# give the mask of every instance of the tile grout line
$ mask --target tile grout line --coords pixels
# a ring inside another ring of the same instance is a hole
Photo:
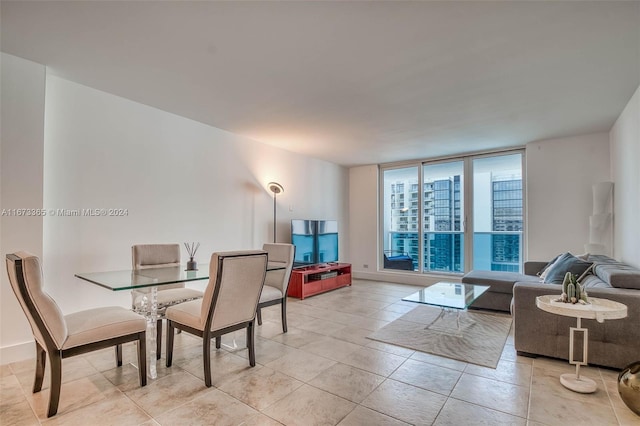
[[[15,374],[12,369],[10,364],[7,364],[12,374],[11,375],[15,378],[18,383],[21,392],[23,396],[24,400],[27,404],[37,422],[41,425],[42,423],[39,417],[35,411],[34,408],[27,397],[25,390]],[[20,402],[17,403],[12,405],[20,404]],[[45,373],[46,375],[46,371],[45,369]]]
[[[531,406],[533,391],[534,369],[534,364],[533,362],[530,366],[531,374],[530,372],[529,389],[529,393],[526,418],[527,424],[529,423],[531,414]]]
[[[598,369],[602,384],[607,395],[609,402],[609,404],[619,425],[623,425],[617,411],[614,406],[612,397],[606,384],[606,380],[604,378],[602,374],[602,371],[599,367]]]
[[[362,402],[363,402],[372,394],[385,383],[389,380],[394,380],[387,377],[385,377],[385,380],[378,385],[361,403],[358,403],[357,406],[363,407],[363,408],[371,410],[384,416],[392,418],[399,421],[403,423],[407,423],[407,422],[392,415],[364,405],[362,405]]]

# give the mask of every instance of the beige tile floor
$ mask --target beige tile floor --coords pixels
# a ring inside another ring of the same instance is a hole
[[[71,425],[101,424],[134,425],[394,425],[412,424],[421,425],[640,425],[640,418],[628,409],[617,395],[616,371],[592,367],[585,368],[583,373],[597,381],[599,390],[595,394],[583,395],[572,392],[559,385],[559,374],[573,370],[565,361],[542,358],[531,359],[517,356],[510,335],[496,370],[368,340],[366,336],[411,309],[414,305],[400,300],[417,289],[406,285],[355,280],[353,286],[303,300],[288,299],[289,333],[282,334],[278,305],[263,311],[264,324],[258,328],[256,341],[257,365],[253,369],[248,366],[244,331],[223,338],[223,348],[212,354],[213,388],[206,388],[203,381],[201,341],[185,333],[177,335],[173,368],[164,368],[164,355],[159,367],[159,378],[140,389],[137,380],[137,371],[129,362],[135,361],[135,345],[129,344],[124,348],[125,366],[115,369],[113,349],[64,360],[62,393],[58,415],[51,419],[45,418],[49,392],[47,378],[42,393],[31,394],[35,361],[31,360],[0,366],[0,425],[58,424]]]

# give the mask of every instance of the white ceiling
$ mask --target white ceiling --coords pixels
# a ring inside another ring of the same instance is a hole
[[[348,166],[422,158],[521,145],[534,140],[609,130],[640,82],[640,2],[453,2],[181,2],[13,2],[1,1],[1,51],[48,65],[50,73],[275,146]]]

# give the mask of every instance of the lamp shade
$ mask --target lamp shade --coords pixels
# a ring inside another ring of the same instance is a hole
[[[268,188],[272,193],[277,194],[284,192],[284,189],[282,185],[276,182],[270,182],[267,184]]]

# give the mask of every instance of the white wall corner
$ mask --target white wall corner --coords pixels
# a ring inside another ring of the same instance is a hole
[[[43,248],[43,217],[39,215],[18,214],[28,209],[32,212],[43,209],[44,116],[46,68],[42,65],[15,56],[1,53],[1,126],[0,207],[7,210],[0,220],[0,255],[4,258],[6,254],[21,250],[28,251],[38,256],[42,256]],[[7,274],[3,271],[0,275],[0,350],[2,362],[22,356],[32,357],[35,353],[33,349],[24,351],[22,343],[32,338],[31,329],[10,285]]]

